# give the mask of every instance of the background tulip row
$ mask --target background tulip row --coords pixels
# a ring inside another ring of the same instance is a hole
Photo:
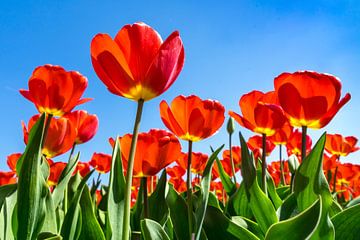
[[[144,23],[137,23],[123,27],[113,40],[108,34],[96,34],[91,43],[91,58],[95,72],[111,93],[133,100],[138,104],[133,132],[120,137],[108,138],[113,151],[111,155],[95,152],[89,162],[80,162],[80,153],[75,152],[76,146],[91,140],[98,130],[98,118],[84,110],[72,110],[92,99],[80,99],[88,84],[87,79],[78,72],[66,70],[59,66],[47,65],[37,67],[30,77],[27,90],[20,90],[21,94],[34,104],[39,113],[22,125],[26,147],[24,152],[9,155],[7,161],[11,171],[0,172],[0,239],[234,239],[356,239],[360,224],[360,165],[343,163],[343,157],[358,150],[356,137],[324,133],[313,147],[307,128],[319,129],[325,127],[342,107],[350,100],[350,93],[341,98],[341,81],[332,75],[308,71],[281,74],[274,79],[274,90],[265,93],[255,90],[241,96],[239,103],[241,114],[230,110],[227,125],[228,138],[217,148],[210,148],[208,153],[193,152],[193,144],[215,134],[225,122],[225,107],[216,100],[204,100],[195,95],[175,97],[170,103],[164,100],[160,103],[160,118],[168,130],[151,129],[147,132],[139,132],[143,109],[148,101],[160,95],[170,87],[180,73],[184,63],[184,47],[178,32],[173,32],[164,42],[156,31]],[[256,134],[247,141],[235,131],[235,122]],[[278,145],[279,160],[267,164],[267,158]],[[65,153],[69,155],[67,163],[55,161],[56,157]],[[107,183],[101,181],[101,174],[111,173]],[[182,149],[180,141],[184,141],[188,146],[187,150]]]

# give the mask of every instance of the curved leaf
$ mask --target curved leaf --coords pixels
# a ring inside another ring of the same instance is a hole
[[[286,240],[290,239],[295,240],[301,240],[308,239],[314,231],[318,225],[320,220],[321,214],[321,199],[320,199],[307,209],[296,216],[287,220],[278,223],[271,226],[268,231],[265,238],[267,240],[272,240],[270,239],[279,240]]]
[[[199,207],[200,208],[197,208],[195,212],[196,216],[196,220],[195,239],[198,240],[200,239],[202,226],[205,216],[206,209],[208,204],[209,193],[211,178],[212,167],[215,160],[217,156],[224,146],[225,145],[221,145],[216,151],[211,154],[203,172],[203,176],[201,182],[201,189],[200,187],[201,195],[201,203]]]
[[[247,197],[245,188],[245,184],[241,183],[240,186],[232,196],[230,197],[228,202],[226,206],[226,213],[232,216],[242,216],[250,219],[254,217],[253,216]]]
[[[353,206],[346,209],[333,217],[331,220],[333,223],[335,230],[335,239],[340,239],[352,240],[359,239],[360,227],[360,204],[358,204]]]
[[[150,219],[145,219],[141,221],[142,236],[144,240],[155,240],[153,239],[160,240],[170,240],[170,239],[160,224]]]
[[[148,200],[149,206],[149,218],[158,222],[161,224],[165,223],[167,219],[169,211],[166,203],[165,196],[165,192],[167,185],[166,170],[163,170],[163,171],[160,178],[154,191],[151,195]]]
[[[221,163],[220,164],[220,160],[216,157],[216,163],[219,171],[219,175],[223,186],[225,190],[228,195],[228,196],[232,196],[235,192],[237,188],[236,187],[235,183],[233,183],[231,179],[227,173],[225,171]]]

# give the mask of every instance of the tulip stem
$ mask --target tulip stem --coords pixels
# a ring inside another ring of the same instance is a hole
[[[41,147],[43,147],[46,139],[48,130],[51,122],[51,120],[53,116],[52,114],[47,114],[46,118],[45,123],[44,129],[43,136],[41,144]]]
[[[333,187],[333,191],[332,192],[333,194],[336,193],[336,183],[337,179],[335,178],[337,178],[338,166],[336,166],[334,174]],[[337,160],[339,161],[340,159],[340,155]]]
[[[133,173],[134,160],[135,156],[136,148],[138,133],[140,125],[142,112],[144,103],[144,99],[139,99],[138,103],[132,138],[128,162],[126,178],[125,197],[124,208],[124,212],[122,238],[125,240],[129,240],[130,234],[130,214],[131,194],[132,179]]]
[[[231,167],[233,176],[233,180],[235,184],[235,186],[237,182],[235,172],[236,174],[235,169],[235,168],[232,152],[232,135],[233,134],[229,133],[229,143],[230,157]]]
[[[192,152],[192,142],[190,139],[188,142],[188,153],[187,172],[187,196],[188,212],[188,216],[189,232],[190,240],[192,239],[193,229],[193,221],[192,200],[192,194],[191,175],[191,170]]]
[[[282,159],[282,146],[280,143],[279,147],[279,151],[280,163],[281,181],[282,186],[283,185],[286,185],[285,177],[284,172],[284,161]]]
[[[301,159],[303,162],[306,156],[306,152],[307,138],[306,139],[307,133],[307,126],[302,126],[302,148],[301,155]]]
[[[266,176],[266,166],[267,168],[266,161],[266,134],[262,134],[262,188],[263,192],[267,195],[267,191]]]
[[[149,214],[148,207],[148,199],[147,182],[147,177],[142,177],[141,180],[143,184],[143,196],[144,212],[144,218],[148,218]]]

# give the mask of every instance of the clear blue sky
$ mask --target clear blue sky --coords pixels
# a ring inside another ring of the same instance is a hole
[[[2,112],[0,120],[0,169],[7,169],[5,161],[8,154],[23,151],[24,147],[20,121],[27,120],[37,112],[34,106],[19,94],[18,89],[27,87],[28,80],[35,66],[49,63],[63,66],[68,70],[76,70],[88,77],[89,85],[84,95],[95,99],[79,107],[97,115],[101,121],[98,133],[93,140],[78,148],[82,153],[81,161],[88,161],[94,151],[107,153],[111,152],[107,139],[111,136],[122,135],[132,130],[136,106],[135,102],[110,94],[94,72],[91,64],[89,48],[92,37],[101,32],[114,36],[124,24],[142,21],[153,27],[165,38],[175,29],[179,30],[185,46],[186,59],[184,68],[178,79],[166,93],[157,98],[146,103],[140,131],[147,131],[151,128],[164,128],[159,116],[158,104],[163,99],[170,101],[179,94],[195,94],[203,98],[211,98],[219,100],[227,110],[239,111],[238,100],[241,95],[255,89],[266,91],[273,90],[273,78],[282,72],[307,69],[334,74],[342,79],[344,96],[345,92],[352,93],[352,99],[338,114],[326,128],[316,131],[310,130],[310,135],[317,139],[325,129],[329,132],[360,137],[359,117],[360,111],[360,3],[356,1],[289,1],[285,0],[273,1],[222,1],[194,1],[187,3],[169,3],[174,1],[99,1],[90,0],[65,1],[19,1],[1,0],[0,6],[0,108]],[[195,144],[194,150],[208,152],[209,145],[217,146],[228,141],[224,126],[219,133],[211,139]],[[360,152],[345,159],[354,163],[360,163]],[[252,134],[247,130],[241,129],[247,138]]]

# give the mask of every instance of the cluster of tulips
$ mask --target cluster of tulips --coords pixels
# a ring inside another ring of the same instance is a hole
[[[350,93],[341,98],[341,81],[332,75],[308,71],[281,74],[274,79],[274,90],[265,93],[256,90],[243,95],[239,101],[241,114],[229,110],[227,148],[223,145],[209,153],[193,152],[193,144],[214,135],[225,122],[225,107],[216,100],[203,100],[196,95],[175,97],[169,105],[164,99],[160,104],[160,118],[168,130],[151,129],[147,132],[139,132],[144,103],[162,94],[174,83],[183,68],[185,55],[183,44],[178,32],[173,32],[164,42],[156,31],[144,23],[135,23],[123,27],[113,40],[108,34],[96,34],[91,43],[91,59],[95,72],[111,93],[137,102],[137,111],[132,134],[108,139],[113,151],[111,155],[95,152],[88,162],[80,162],[80,154],[75,152],[76,146],[92,139],[98,130],[99,119],[85,110],[72,110],[91,99],[81,99],[88,83],[86,77],[75,71],[67,71],[60,66],[46,65],[37,67],[30,77],[27,90],[20,90],[21,94],[34,104],[39,113],[30,118],[28,124],[22,124],[26,147],[23,153],[15,153],[8,156],[7,161],[10,171],[0,173],[0,239],[126,239],[308,239],[356,239],[360,224],[360,165],[344,163],[339,159],[359,149],[355,137],[324,133],[313,147],[307,128],[318,129],[325,127],[350,99]],[[240,145],[232,145],[236,122],[254,133],[247,142],[239,132]],[[279,160],[267,164],[267,157],[279,145]],[[68,162],[54,161],[55,157],[69,152]],[[100,175],[110,173],[109,183],[102,183]],[[180,141],[186,141],[188,149],[183,151]],[[99,176],[89,182],[95,170]],[[286,146],[286,158],[283,151]]]

